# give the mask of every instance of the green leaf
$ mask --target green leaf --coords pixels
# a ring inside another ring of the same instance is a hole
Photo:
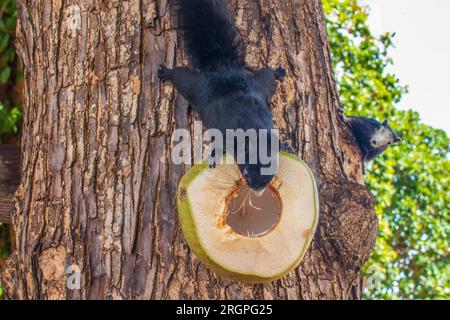
[[[8,80],[11,74],[11,71],[10,67],[6,67],[1,71],[0,76],[0,82],[1,84],[5,84]]]

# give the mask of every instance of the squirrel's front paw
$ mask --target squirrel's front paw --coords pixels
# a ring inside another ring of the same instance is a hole
[[[161,65],[158,70],[158,77],[163,81],[169,80],[171,78],[171,74],[172,70],[169,69],[163,65]]]
[[[346,122],[347,118],[345,115],[344,109],[341,107],[337,109],[339,117],[342,121]]]
[[[274,72],[275,78],[277,80],[282,80],[286,75],[287,74],[285,69],[281,67],[277,68]]]
[[[293,154],[295,153],[294,149],[287,144],[282,142],[280,142],[280,146],[279,147],[281,152],[287,152]]]

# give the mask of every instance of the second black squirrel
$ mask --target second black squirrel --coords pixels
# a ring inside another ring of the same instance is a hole
[[[281,80],[285,75],[285,70],[280,68],[276,70],[265,68],[253,73],[248,70],[241,50],[241,44],[238,40],[236,30],[229,17],[225,1],[197,0],[173,0],[177,13],[185,50],[189,56],[193,68],[181,67],[170,69],[162,65],[158,73],[160,80],[170,80],[181,95],[185,97],[199,115],[202,121],[206,127],[220,130],[225,135],[226,129],[241,129],[245,131],[249,129],[266,129],[269,133],[267,143],[270,144],[270,130],[274,128],[270,108],[270,102],[276,90],[276,80]],[[262,175],[260,168],[266,165],[261,164],[258,155],[258,162],[254,164],[247,163],[239,164],[239,168],[249,187],[255,191],[261,191],[269,184],[274,175]],[[249,152],[247,147],[246,152],[246,160]]]
[[[345,116],[343,108],[338,110],[341,120],[342,120],[349,125],[362,153],[364,163],[365,162],[369,162],[382,153],[392,144],[402,141],[402,138],[399,137],[389,125],[387,120],[385,120],[381,123],[374,119],[363,117],[349,117]],[[365,174],[364,165],[363,170]]]

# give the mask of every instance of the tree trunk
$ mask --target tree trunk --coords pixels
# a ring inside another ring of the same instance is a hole
[[[377,222],[370,194],[364,186],[359,152],[346,128],[337,118],[338,99],[332,68],[323,10],[319,0],[229,0],[230,9],[246,46],[248,65],[255,67],[284,65],[289,75],[279,87],[272,106],[274,118],[285,139],[308,164],[314,172],[319,187],[321,219],[312,245],[299,268],[281,280],[263,285],[248,285],[221,278],[200,263],[190,251],[181,232],[175,207],[177,184],[187,168],[173,165],[170,161],[170,137],[175,128],[192,128],[194,117],[185,100],[176,93],[171,85],[160,83],[155,73],[161,63],[169,66],[186,64],[167,0],[118,1],[80,0],[19,0],[17,46],[25,68],[25,95],[21,183],[15,197],[16,210],[13,216],[16,249],[2,273],[7,298],[26,299],[194,299],[337,299],[360,298],[359,272],[372,251],[377,233]],[[81,275],[80,288],[67,287],[66,280],[78,267]]]

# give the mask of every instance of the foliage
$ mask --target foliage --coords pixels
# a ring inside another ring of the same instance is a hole
[[[12,40],[14,33],[16,22],[16,0],[3,0],[0,6],[0,85],[6,84],[10,79],[12,72],[12,64],[15,60],[15,53],[13,45]]]
[[[16,22],[16,0],[3,0],[0,4],[0,87],[4,87],[1,91],[7,91],[12,87],[13,87],[17,77],[16,67],[16,56],[13,43],[13,39]],[[18,107],[12,105],[14,104],[9,97],[3,97],[0,93],[0,142],[3,135],[7,133],[17,133],[18,129],[18,124],[21,118],[21,114]]]
[[[0,138],[3,134],[8,133],[17,133],[18,131],[18,123],[21,117],[21,113],[18,107],[9,108],[5,107],[0,101]]]
[[[15,53],[14,48],[11,40],[14,33],[16,22],[16,0],[3,0],[0,6],[0,71],[0,84],[4,84],[8,82],[9,79],[12,72],[11,64],[15,59]]]
[[[380,119],[389,119],[392,126],[405,141],[391,148],[369,166],[366,180],[376,202],[376,210],[380,223],[380,232],[375,251],[365,268],[365,272],[371,286],[365,291],[365,298],[386,299],[450,299],[450,274],[448,254],[449,241],[450,177],[450,140],[444,132],[421,123],[419,116],[416,112],[398,110],[393,106],[399,103],[408,89],[401,85],[396,76],[388,72],[389,65],[393,63],[389,56],[395,34],[387,33],[377,38],[372,35],[367,23],[369,8],[360,4],[357,0],[323,0],[341,102],[348,114],[363,115]]]

